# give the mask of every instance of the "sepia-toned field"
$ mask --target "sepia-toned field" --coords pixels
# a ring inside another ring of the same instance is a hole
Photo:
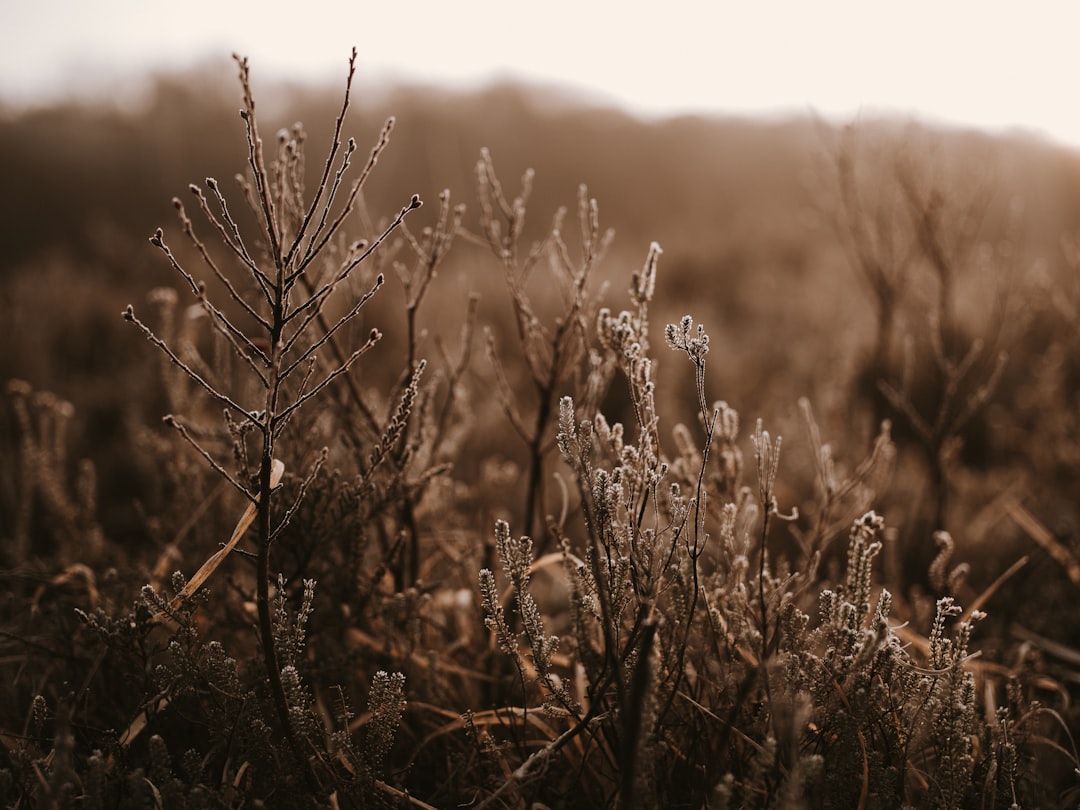
[[[1080,798],[1080,504],[1080,155],[1028,136],[938,129],[911,121],[689,118],[648,121],[545,91],[508,85],[458,93],[414,87],[265,88],[244,61],[161,78],[139,103],[0,111],[0,377],[5,382],[0,428],[0,800],[14,807],[1075,807]]]

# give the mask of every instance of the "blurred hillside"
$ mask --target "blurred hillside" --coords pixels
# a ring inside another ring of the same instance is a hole
[[[602,266],[614,310],[626,306],[625,288],[653,240],[663,246],[654,327],[689,311],[713,336],[709,396],[729,400],[749,422],[760,415],[783,427],[804,395],[844,430],[857,423],[845,400],[873,348],[873,293],[857,267],[838,177],[838,156],[846,155],[858,174],[858,216],[880,223],[912,219],[897,195],[902,177],[938,203],[972,251],[957,289],[959,317],[972,316],[964,328],[978,335],[986,326],[988,289],[1025,286],[1034,274],[1054,285],[1071,271],[1059,241],[1080,223],[1080,156],[1034,138],[937,130],[905,121],[863,120],[848,128],[812,118],[770,120],[688,117],[648,122],[547,91],[506,85],[467,93],[414,87],[358,93],[345,127],[364,158],[388,115],[397,117],[392,141],[365,190],[372,221],[392,215],[415,192],[432,204],[444,187],[470,208],[464,222],[475,228],[474,166],[483,146],[489,148],[509,194],[526,168],[536,168],[527,238],[542,238],[559,206],[573,207],[580,182],[599,202],[601,225],[616,229],[614,248]],[[218,177],[240,206],[231,178],[244,168],[245,146],[233,71],[222,69],[209,74],[160,77],[136,106],[75,104],[4,113],[0,126],[0,171],[7,193],[0,197],[0,341],[0,379],[18,378],[77,402],[90,456],[129,433],[131,423],[158,419],[164,407],[145,387],[146,347],[120,323],[119,311],[157,285],[181,286],[146,238],[160,225],[176,237],[178,230],[170,200],[207,176]],[[506,323],[506,290],[492,257],[474,246],[461,243],[442,270],[428,323],[437,328],[443,315],[455,325],[469,291],[481,292],[481,323]],[[322,154],[340,101],[340,88],[259,87],[264,139],[299,120],[306,123],[312,156]],[[99,461],[107,485],[123,493],[136,484],[137,471]],[[671,363],[671,389],[691,394],[690,369]],[[864,419],[849,440],[864,445],[874,428]],[[917,317],[926,302],[915,293],[905,311]],[[430,222],[437,206],[431,204],[409,222]],[[307,170],[314,179],[321,167],[313,156]],[[380,305],[393,312],[393,290]],[[910,333],[925,331],[925,324],[909,323]]]
[[[719,315],[738,318],[756,276],[787,279],[811,272],[845,288],[854,279],[842,256],[836,218],[838,127],[815,119],[751,120],[688,117],[646,122],[614,110],[593,108],[552,92],[506,85],[463,94],[411,87],[358,95],[344,130],[355,137],[364,156],[388,115],[398,119],[391,144],[367,188],[368,207],[375,218],[394,212],[414,191],[430,202],[446,187],[457,201],[473,202],[475,160],[486,145],[508,186],[529,166],[538,170],[529,214],[535,237],[543,235],[559,205],[573,206],[579,182],[600,202],[602,224],[616,230],[615,254],[606,269],[620,280],[640,262],[652,240],[665,249],[661,281],[668,289],[663,298],[676,309],[702,300],[689,279],[707,278]],[[212,176],[227,181],[244,166],[244,146],[232,73],[223,69],[212,84],[206,75],[161,77],[136,108],[68,105],[22,112],[9,110],[0,117],[0,169],[7,192],[0,200],[0,236],[5,246],[0,268],[9,308],[14,280],[59,260],[81,267],[80,275],[99,274],[106,287],[134,285],[135,289],[173,281],[145,243],[155,227],[173,225],[172,196],[186,197],[187,184]],[[887,162],[901,155],[929,177],[949,173],[950,193],[962,198],[985,186],[985,223],[979,240],[992,244],[1007,238],[1032,258],[1073,228],[1080,210],[1080,162],[1076,154],[1024,136],[997,138],[974,132],[934,130],[905,121],[863,121],[857,123],[858,148]],[[312,144],[321,151],[339,102],[339,88],[256,88],[275,115],[264,116],[263,136],[270,141],[276,128],[304,121]],[[1022,205],[1025,232],[1005,234],[1005,218]],[[880,188],[895,184],[887,165],[868,164]],[[8,355],[3,373],[33,376],[33,371]]]

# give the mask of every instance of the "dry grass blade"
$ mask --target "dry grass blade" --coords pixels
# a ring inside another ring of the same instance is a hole
[[[135,717],[124,732],[119,738],[119,743],[121,747],[125,748],[131,744],[145,729],[149,721],[149,716],[148,709],[144,708]],[[161,697],[159,696],[151,701],[154,705],[155,712],[163,711],[170,703],[167,697]]]
[[[1034,516],[1019,503],[1010,497],[1004,504],[1005,510],[1017,525],[1022,529],[1057,562],[1064,568],[1069,578],[1076,586],[1080,587],[1080,563],[1072,553],[1054,537],[1050,531]]]
[[[1080,667],[1080,650],[1068,646],[1031,631],[1018,624],[1013,624],[1010,629],[1011,634],[1016,638],[1035,645],[1045,652],[1073,666]]]
[[[986,603],[1001,586],[1029,562],[1029,557],[1025,556],[1019,559],[986,588],[978,596],[963,613],[961,618],[962,622],[970,621],[975,611],[981,610]]]
[[[170,603],[169,610],[174,611],[180,608],[202,585],[213,573],[236,546],[254,521],[258,511],[258,498],[254,502],[249,504],[236,526],[228,542],[219,550],[209,558]],[[284,463],[275,458],[271,474],[271,487],[278,487],[284,473]],[[151,619],[156,622],[164,621],[168,616],[168,611],[161,611]]]

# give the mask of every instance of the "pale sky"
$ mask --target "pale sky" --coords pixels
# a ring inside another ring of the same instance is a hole
[[[610,2],[606,0],[384,0],[380,3],[327,0],[167,0],[0,0],[0,99],[15,104],[83,93],[105,77],[112,85],[136,82],[153,67],[178,67],[237,52],[250,56],[255,77],[340,81],[351,46],[358,46],[360,79],[403,78],[431,83],[474,84],[509,77],[571,86],[642,113],[779,113],[812,109],[824,115],[846,117],[883,110],[992,129],[1022,127],[1080,148],[1080,3],[1061,2],[792,0],[785,2],[659,0]]]

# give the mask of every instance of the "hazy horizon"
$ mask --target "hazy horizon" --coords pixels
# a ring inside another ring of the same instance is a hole
[[[743,8],[678,1],[666,4],[664,17],[635,14],[611,3],[573,4],[562,0],[546,5],[543,13],[508,10],[482,0],[446,5],[412,4],[408,16],[388,5],[362,8],[329,0],[311,3],[301,18],[272,4],[235,3],[223,8],[202,0],[180,6],[148,6],[125,0],[104,0],[91,6],[17,0],[0,8],[4,45],[0,50],[0,103],[15,108],[77,98],[136,97],[148,77],[227,59],[234,50],[250,57],[258,81],[309,84],[340,82],[351,46],[358,46],[358,81],[366,87],[422,84],[454,90],[482,87],[505,81],[549,88],[648,118],[688,114],[754,117],[815,113],[831,120],[883,114],[990,132],[1023,130],[1080,148],[1080,108],[1069,103],[1071,11],[1056,4],[1033,4],[1020,19],[1012,11],[959,2],[942,8],[929,3],[908,4],[902,13],[839,0],[807,7],[792,2]]]

